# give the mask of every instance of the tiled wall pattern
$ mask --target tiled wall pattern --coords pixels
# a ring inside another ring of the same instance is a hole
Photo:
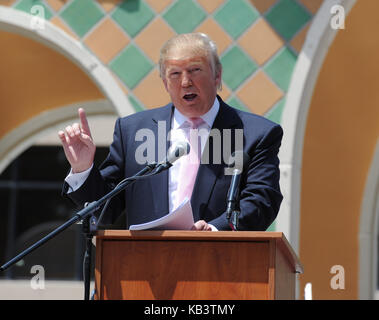
[[[280,121],[290,80],[296,60],[302,46],[312,18],[324,0],[127,0],[0,0],[0,4],[30,13],[34,5],[44,6],[45,18],[64,30],[94,53],[112,72],[137,111],[160,106],[170,102],[159,77],[157,67],[160,48],[166,40],[178,33],[197,31],[206,32],[217,43],[223,66],[223,89],[220,93],[223,99],[235,107],[266,116],[276,122]]]

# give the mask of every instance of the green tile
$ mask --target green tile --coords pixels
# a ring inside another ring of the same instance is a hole
[[[110,67],[127,86],[132,89],[139,83],[144,76],[146,76],[153,66],[151,62],[144,56],[138,48],[133,45],[130,45],[117,57],[110,63]]]
[[[138,0],[129,0],[127,1],[123,1],[119,7],[113,12],[112,17],[131,37],[135,36],[151,21],[154,16],[153,12],[150,8],[144,1]]]
[[[310,20],[311,16],[303,7],[293,0],[281,0],[267,13],[266,18],[267,20],[273,27],[284,39],[288,41]]]
[[[230,89],[234,90],[248,77],[257,69],[257,65],[251,60],[249,56],[244,53],[239,47],[235,46],[222,56],[221,61],[223,68],[223,79]]]
[[[278,124],[282,123],[281,122],[281,119],[284,108],[285,103],[285,99],[284,98],[281,100],[265,114],[265,117],[270,120]]]
[[[178,34],[192,32],[206,17],[206,13],[196,4],[191,0],[179,0],[162,16],[167,22]]]
[[[22,0],[15,5],[14,8],[36,16],[44,17],[46,20],[50,20],[51,16],[52,18],[52,14],[51,12],[43,2],[44,1],[28,0]],[[37,6],[42,6],[43,8],[43,13],[42,11],[43,16],[41,16],[41,12],[40,14],[39,9]],[[32,10],[33,6],[36,11],[35,13],[33,12],[32,14]]]
[[[271,225],[266,229],[266,231],[271,232],[277,231],[276,230],[276,223],[274,220]]]
[[[229,0],[214,16],[215,20],[219,23],[226,32],[235,39],[241,35],[259,16],[259,14],[254,7],[243,0]]]
[[[92,0],[74,0],[64,9],[60,15],[70,26],[74,30],[78,36],[82,37],[105,15]]]
[[[292,73],[296,63],[297,58],[295,54],[289,49],[285,46],[273,59],[268,62],[264,68],[264,70],[272,79],[283,91],[287,91],[291,79]]]
[[[233,107],[240,110],[247,112],[249,112],[248,108],[236,97],[231,97],[233,98],[228,99],[227,104],[228,104]]]

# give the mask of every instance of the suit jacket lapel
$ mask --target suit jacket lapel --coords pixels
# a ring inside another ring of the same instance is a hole
[[[220,103],[219,111],[215,119],[212,129],[218,129],[221,136],[221,146],[216,146],[216,148],[221,148],[221,163],[215,158],[214,160],[213,147],[213,139],[208,139],[207,144],[204,150],[209,150],[209,160],[204,164],[204,152],[202,158],[202,162],[199,168],[194,189],[192,194],[191,203],[194,215],[195,222],[203,218],[203,214],[211,195],[218,176],[223,173],[223,169],[226,165],[223,159],[223,129],[231,129],[237,126],[241,121],[234,112],[234,109],[225,104],[219,96],[217,96]]]

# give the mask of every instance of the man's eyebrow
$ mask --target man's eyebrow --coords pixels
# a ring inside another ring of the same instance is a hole
[[[180,70],[181,68],[177,66],[167,66],[166,70],[171,70],[169,71],[174,70]]]
[[[187,69],[200,68],[202,68],[202,64],[198,63],[194,63],[189,65],[185,68]]]

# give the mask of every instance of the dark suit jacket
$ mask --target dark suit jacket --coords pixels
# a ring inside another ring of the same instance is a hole
[[[276,217],[282,200],[279,184],[279,161],[277,156],[283,133],[280,126],[260,116],[238,110],[229,106],[218,97],[220,104],[220,108],[213,125],[213,129],[230,129],[232,142],[229,154],[235,150],[234,139],[235,129],[243,129],[243,150],[249,155],[251,159],[243,173],[241,181],[239,230],[266,230]],[[135,160],[135,151],[144,141],[135,141],[135,135],[138,130],[144,128],[151,130],[155,137],[155,161],[160,161],[158,154],[158,121],[166,124],[166,135],[170,129],[172,115],[174,107],[171,103],[163,107],[140,112],[124,118],[119,118],[115,123],[114,139],[107,157],[99,169],[93,168],[88,178],[81,188],[68,195],[72,200],[79,205],[99,199],[125,177],[130,177],[142,169],[145,165],[137,164]],[[127,187],[125,191],[111,201],[106,217],[108,222],[112,223],[124,208],[126,213],[126,227],[156,219],[168,213],[169,209],[168,198],[168,170],[157,175],[138,181]],[[224,169],[227,165],[228,159],[219,163],[213,163],[213,139],[208,139],[209,163],[200,165],[191,201],[195,221],[203,219],[220,230],[230,230],[226,217],[226,199],[231,179],[231,175],[224,175]]]

